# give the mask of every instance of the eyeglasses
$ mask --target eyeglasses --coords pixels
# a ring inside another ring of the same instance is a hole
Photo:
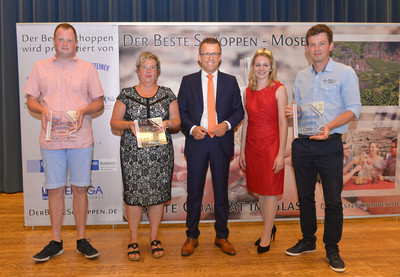
[[[157,70],[157,67],[152,65],[144,65],[140,67],[141,69],[146,70],[148,69],[153,70]]]
[[[200,55],[206,58],[211,58],[209,57],[215,58],[219,57],[221,54],[222,53],[200,53]]]
[[[265,48],[261,48],[257,50],[256,54],[266,54],[270,56],[272,56],[272,55],[271,51]]]

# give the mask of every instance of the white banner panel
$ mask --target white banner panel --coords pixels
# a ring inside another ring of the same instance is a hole
[[[119,134],[111,132],[109,122],[113,106],[121,88],[139,84],[135,69],[136,59],[141,51],[152,51],[161,58],[161,74],[157,84],[169,87],[177,94],[183,76],[200,70],[197,63],[198,45],[204,37],[216,37],[222,45],[222,58],[221,71],[235,75],[242,91],[247,87],[248,66],[256,50],[264,47],[271,50],[278,65],[278,78],[286,86],[291,103],[295,76],[297,72],[311,64],[305,53],[305,32],[313,25],[306,23],[271,23],[267,24],[205,23],[76,23],[81,48],[77,56],[96,65],[105,91],[105,112],[92,120],[93,124],[95,144],[92,175],[93,187],[88,190],[89,200],[89,224],[123,223],[122,186],[119,157]],[[346,160],[361,163],[361,158],[370,155],[370,142],[377,144],[380,156],[385,160],[391,153],[391,140],[398,137],[400,115],[399,108],[400,24],[361,24],[329,23],[334,33],[335,48],[332,52],[332,59],[353,66],[359,78],[363,110],[359,121],[352,122],[349,132],[343,139],[350,147]],[[51,37],[56,24],[17,24],[21,107],[21,121],[24,180],[25,225],[49,225],[48,208],[43,183],[44,177],[41,170],[38,139],[40,124],[39,118],[27,110],[23,90],[26,80],[35,61],[49,57],[53,54]],[[361,171],[352,172],[357,163],[348,172],[344,172],[345,180],[343,195],[344,215],[348,217],[400,214],[399,162],[397,162],[396,175],[389,181],[383,177],[363,177]],[[248,221],[261,220],[257,199],[247,193],[245,175],[238,166],[240,128],[236,134],[236,153],[231,164],[229,184],[230,219]],[[172,200],[165,206],[164,221],[173,222],[183,222],[186,217],[186,163],[183,154],[185,136],[180,133],[174,135],[175,163],[172,187]],[[299,214],[297,198],[290,153],[288,150],[285,171],[285,188],[277,208],[277,218],[297,218]],[[213,201],[211,179],[207,176],[201,220],[213,219]],[[317,182],[316,191],[317,216],[324,217],[324,203],[321,185]],[[65,224],[74,224],[67,206]],[[289,151],[293,136],[290,126],[288,144]],[[67,187],[66,192],[67,202],[72,198]]]
[[[171,88],[177,94],[182,76],[200,70],[197,62],[198,46],[202,39],[209,36],[217,38],[222,46],[222,62],[220,70],[236,76],[242,91],[247,87],[249,65],[256,50],[264,47],[271,50],[278,65],[278,78],[286,86],[291,104],[295,76],[298,71],[308,66],[310,61],[305,54],[305,34],[311,24],[238,24],[234,23],[156,24],[123,24],[119,25],[120,67],[121,88],[131,86],[139,82],[132,67],[141,51],[152,51],[161,58],[161,74],[158,83]],[[365,104],[360,121],[354,122],[348,135],[342,139],[352,146],[348,159],[357,159],[364,153],[369,154],[368,144],[371,140],[380,144],[380,155],[385,158],[390,152],[390,140],[398,136],[398,126],[393,117],[386,118],[384,129],[374,128],[382,125],[382,121],[377,115],[381,110],[397,112],[399,103],[399,47],[400,37],[398,24],[329,24],[333,27],[334,39],[337,45],[332,54],[335,60],[353,66],[359,77],[362,90],[362,98]],[[394,182],[371,180],[365,185],[354,185],[358,172],[347,181],[343,194],[344,216],[366,216],[399,213],[400,190],[398,179]],[[236,135],[236,153],[231,164],[229,184],[230,220],[261,220],[257,199],[247,193],[245,175],[238,166],[240,135],[240,128]],[[173,198],[170,204],[166,206],[164,220],[182,221],[186,219],[186,164],[183,158],[184,138],[180,132],[174,138],[175,154],[175,172],[173,182]],[[277,217],[290,218],[299,216],[298,205],[290,152],[286,158],[285,189],[277,208]],[[213,200],[210,173],[207,178],[203,203],[202,220],[213,219]],[[319,218],[324,216],[324,203],[321,185],[317,182],[316,191],[317,213]],[[371,122],[364,122],[364,111],[376,114]],[[289,151],[293,136],[290,126],[288,144]],[[378,99],[378,95],[384,95],[388,100]],[[383,88],[379,83],[387,83],[387,88]],[[364,131],[367,124],[369,131]]]
[[[118,147],[119,139],[112,135],[109,124],[115,97],[113,96],[119,87],[118,39],[117,26],[112,24],[94,24],[74,23],[79,41],[77,54],[78,58],[91,63],[96,67],[105,93],[105,108],[103,113],[93,116],[94,150],[92,166],[92,184],[87,190],[89,201],[88,224],[107,224],[120,223],[122,219],[122,207],[121,202],[122,188],[120,184],[121,175],[119,167]],[[47,24],[17,24],[17,34],[19,73],[21,130],[25,215],[25,226],[50,225],[47,191],[44,187],[44,176],[41,162],[40,149],[38,140],[40,128],[40,116],[29,112],[26,106],[26,98],[23,91],[27,79],[35,62],[50,57],[55,54],[52,39],[57,22]],[[74,224],[72,204],[72,190],[68,185],[65,189],[65,214],[63,224],[68,225]]]

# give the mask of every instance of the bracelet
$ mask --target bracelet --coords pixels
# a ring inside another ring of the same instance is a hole
[[[168,124],[167,128],[170,128],[172,124],[173,123],[169,120],[168,119]]]

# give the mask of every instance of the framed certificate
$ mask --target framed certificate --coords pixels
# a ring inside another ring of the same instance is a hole
[[[139,148],[151,146],[167,144],[167,141],[165,131],[161,117],[154,118],[150,118],[137,120],[134,121],[135,125],[136,135]]]

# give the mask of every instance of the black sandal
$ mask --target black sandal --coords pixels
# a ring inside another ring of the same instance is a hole
[[[141,257],[140,255],[140,251],[138,250],[132,250],[134,251],[130,251],[126,254],[128,255],[128,259],[132,261],[139,261]],[[128,249],[130,248],[134,249],[138,249],[139,248],[138,243],[131,243],[133,244],[128,244]],[[134,256],[132,257],[129,255],[137,255],[139,256]]]
[[[153,248],[152,251],[152,256],[155,258],[160,258],[164,256],[165,252],[163,248],[158,246],[161,246],[161,241],[157,240],[153,240],[151,243],[151,246],[155,246],[157,248]],[[158,253],[158,254],[155,253],[159,252]]]

